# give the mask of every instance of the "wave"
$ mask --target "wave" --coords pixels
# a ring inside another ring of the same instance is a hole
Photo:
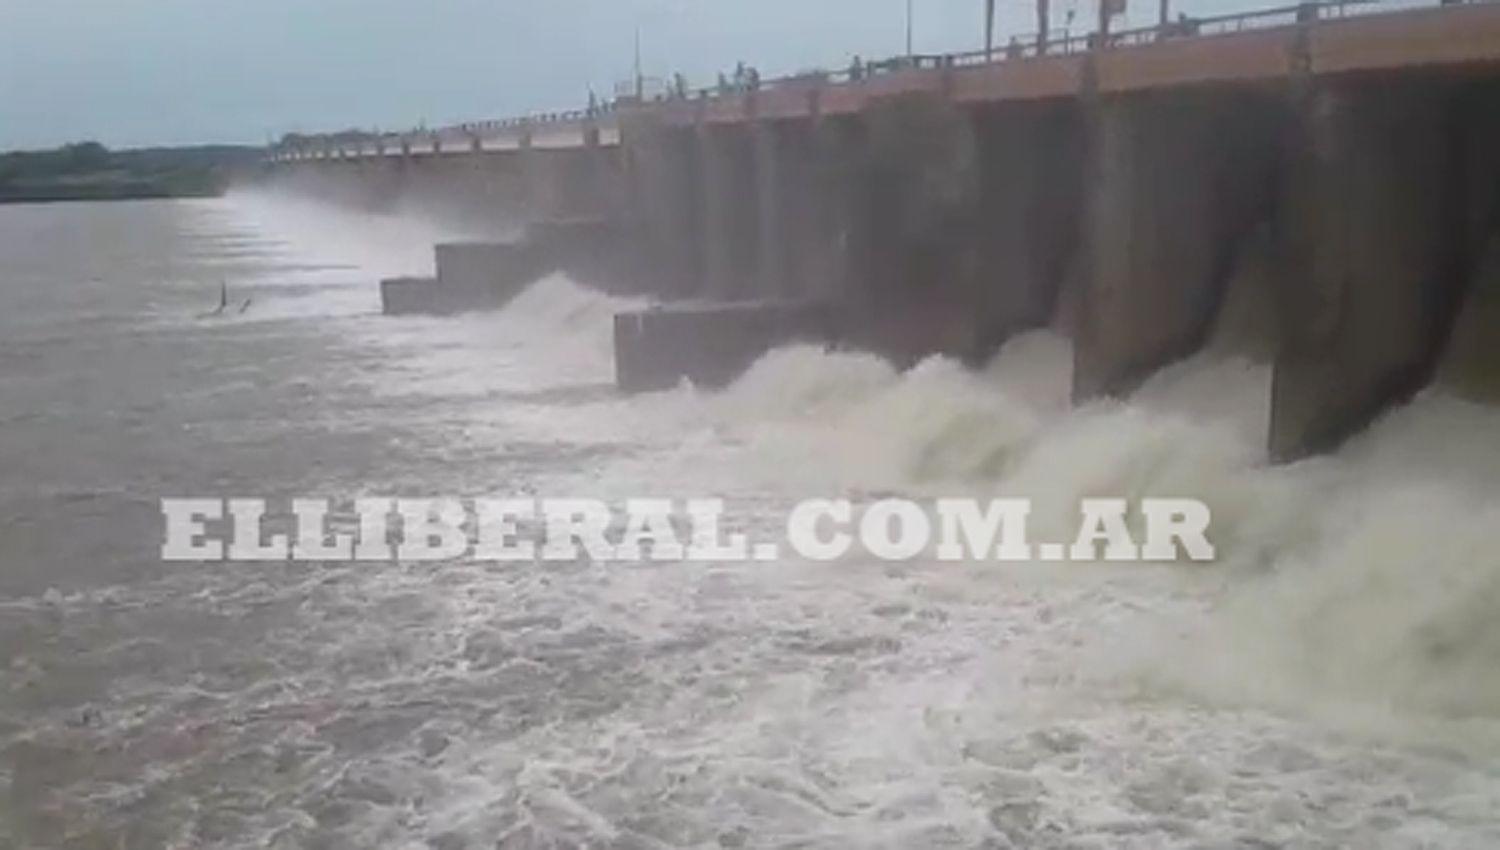
[[[1065,408],[1067,340],[1044,333],[1019,340],[979,372],[935,357],[902,374],[873,356],[798,346],[770,353],[714,401],[724,421],[779,444],[800,442],[799,465],[817,467],[827,482],[909,492],[950,491],[1031,497],[1033,539],[1067,541],[1076,530],[1077,501],[1088,496],[1199,498],[1211,507],[1220,582],[1196,615],[1148,614],[1127,641],[1139,681],[1201,698],[1300,710],[1353,705],[1412,718],[1500,717],[1500,550],[1490,532],[1500,525],[1500,454],[1491,449],[1500,411],[1432,393],[1393,413],[1337,454],[1286,467],[1268,466],[1263,449],[1271,368],[1241,356],[1211,352],[1162,371],[1130,399]]]
[[[1017,349],[1020,365],[976,372],[949,358],[931,357],[902,374],[875,355],[800,346],[771,351],[722,394],[709,394],[714,411],[727,427],[801,450],[799,463],[821,468],[828,482],[866,489],[919,488],[925,485],[984,482],[1004,473],[1016,461],[1018,451],[1039,432],[1049,413],[1027,398],[1035,389],[1022,379],[1046,368],[1048,354],[1037,349]]]
[[[1224,344],[1161,371],[1129,399],[1070,406],[1072,345],[1060,334],[1040,330],[1017,337],[979,371],[936,356],[902,373],[874,355],[799,345],[772,351],[723,392],[679,391],[606,404],[613,415],[636,417],[663,442],[682,436],[685,463],[728,454],[745,481],[767,476],[852,491],[1021,495],[1033,498],[1032,533],[1036,539],[1066,541],[1075,526],[1077,500],[1088,496],[1200,498],[1212,509],[1219,587],[1188,615],[1148,611],[1126,641],[1138,644],[1138,680],[1202,699],[1298,708],[1351,704],[1421,717],[1500,717],[1500,551],[1487,537],[1500,518],[1500,455],[1491,448],[1500,412],[1432,393],[1391,414],[1335,455],[1281,468],[1268,466],[1264,452],[1272,369],[1246,347]],[[644,302],[612,298],[555,274],[535,283],[496,314],[379,323],[379,333],[418,354],[402,367],[451,391],[511,386],[568,380],[607,382],[612,372],[612,316]],[[287,203],[250,200],[247,209],[261,231],[295,245],[315,242],[319,258],[352,261],[367,275],[430,269],[432,242],[455,235],[400,220],[344,212],[332,217]],[[698,433],[706,420],[715,438]]]
[[[1248,476],[1265,490],[1246,504],[1260,524],[1242,536],[1230,553],[1252,569],[1228,572],[1225,589],[1198,613],[1146,625],[1131,667],[1146,688],[1218,703],[1259,705],[1316,718],[1339,728],[1390,736],[1438,737],[1500,746],[1500,647],[1500,548],[1490,535],[1500,521],[1500,494],[1494,486],[1497,460],[1486,446],[1500,425],[1500,412],[1431,392],[1386,417],[1336,455]],[[1253,547],[1260,559],[1244,557]]]

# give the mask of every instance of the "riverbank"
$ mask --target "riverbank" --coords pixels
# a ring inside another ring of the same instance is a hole
[[[112,151],[96,143],[86,142],[44,151],[22,151],[0,154],[0,204],[74,201],[212,197],[222,195],[234,175],[254,166],[262,154],[259,148],[244,146],[205,146]]]

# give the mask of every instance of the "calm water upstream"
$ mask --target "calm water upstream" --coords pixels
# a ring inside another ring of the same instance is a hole
[[[729,390],[621,398],[612,391],[611,300],[558,277],[540,281],[502,312],[441,319],[379,317],[376,279],[426,270],[439,228],[412,220],[337,212],[277,198],[235,195],[228,200],[0,207],[0,848],[296,847],[1491,848],[1500,844],[1500,412],[1429,394],[1337,455],[1287,469],[1265,469],[1250,437],[1264,413],[1266,369],[1238,361],[1195,360],[1162,374],[1129,403],[1067,410],[1068,342],[1041,332],[1018,338],[980,373],[934,359],[901,376],[871,357],[798,348],[773,353]],[[724,496],[738,525],[777,538],[786,508],[800,497],[887,494],[1029,494],[1039,535],[1060,528],[1080,495],[1198,495],[1213,506],[1219,563],[1203,566],[886,563],[656,564],[185,564],[160,561],[162,496],[590,496]],[[209,317],[225,281],[234,309]]]

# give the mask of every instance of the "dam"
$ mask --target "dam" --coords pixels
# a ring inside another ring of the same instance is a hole
[[[1304,4],[1218,18],[1185,19],[1146,29],[1063,38],[1033,37],[997,50],[893,59],[822,72],[646,96],[643,90],[583,110],[401,133],[289,137],[270,152],[264,180],[328,200],[375,209],[409,203],[510,228],[512,242],[437,245],[435,276],[382,282],[387,312],[459,312],[500,305],[530,282],[555,270],[606,292],[650,297],[656,306],[615,317],[616,378],[624,391],[729,382],[769,349],[798,340],[874,352],[903,367],[937,354],[979,364],[1020,332],[1049,326],[1072,340],[1074,401],[1129,394],[1155,372],[1214,343],[1273,365],[1266,447],[1283,462],[1328,450],[1434,381],[1478,401],[1500,396],[1500,344],[1489,337],[1500,283],[1500,4]]]

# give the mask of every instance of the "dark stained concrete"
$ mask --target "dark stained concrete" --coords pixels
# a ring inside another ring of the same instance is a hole
[[[848,253],[846,276],[837,304],[848,342],[907,365],[936,352],[970,358],[981,346],[972,297],[973,224],[978,206],[978,147],[972,117],[941,97],[914,93],[880,101],[864,117],[864,133],[846,155],[858,170],[847,182],[847,217],[843,243]]]
[[[1244,93],[1190,91],[1105,98],[1092,116],[1090,178],[1085,237],[1087,280],[1081,298],[1075,347],[1074,397],[1080,399],[1129,393],[1154,370],[1199,349],[1208,337],[1240,244],[1269,214],[1274,201],[1279,137],[1283,123],[1275,100]]]
[[[382,312],[387,315],[433,314],[441,312],[437,292],[437,282],[435,278],[403,277],[381,280],[380,285]]]
[[[549,270],[547,259],[530,243],[457,242],[437,244],[434,249],[439,295],[448,308],[470,310],[497,308],[507,303],[527,285]]]
[[[778,346],[798,342],[827,343],[833,338],[832,320],[825,305],[806,302],[757,302],[739,303],[686,304],[619,314],[615,318],[614,334],[617,386],[627,392],[671,389],[686,380],[699,387],[722,387],[735,379],[765,353]]]
[[[702,161],[701,202],[698,208],[702,217],[702,267],[704,271],[704,292],[710,299],[727,301],[754,297],[759,280],[758,261],[760,216],[754,138],[750,124],[719,127],[699,127],[699,145]]]
[[[1472,400],[1490,403],[1500,402],[1500,83],[1467,85],[1456,98],[1463,172],[1461,183],[1465,196],[1465,257],[1468,273],[1464,302],[1448,340],[1437,379],[1445,390]]]
[[[533,269],[533,279],[555,272],[565,274],[574,281],[601,291],[632,296],[646,290],[652,279],[652,269],[641,266],[641,257],[628,228],[617,218],[580,218],[532,222],[526,229],[522,239]]]
[[[1276,459],[1289,460],[1332,448],[1391,405],[1409,397],[1429,380],[1461,291],[1464,274],[1462,185],[1454,141],[1454,101],[1448,86],[1389,81],[1364,83],[1320,84],[1305,103],[1299,124],[1302,138],[1291,163],[1281,224],[1286,263],[1281,296],[1284,345],[1275,365],[1269,450]]]
[[[1496,234],[1476,269],[1465,298],[1464,305],[1449,337],[1437,379],[1438,383],[1446,390],[1467,399],[1488,403],[1500,402],[1500,328],[1500,233]]]
[[[1068,271],[1081,241],[1086,153],[1083,109],[1073,102],[1020,102],[980,109],[976,119],[979,197],[972,237],[975,263],[972,271],[982,354],[988,356],[1016,332],[1048,325],[1056,314]]]
[[[693,129],[666,126],[649,116],[632,117],[628,125],[630,142],[624,150],[624,165],[627,194],[624,223],[632,241],[638,246],[644,273],[642,291],[670,298],[688,298],[700,293],[702,286],[701,220],[702,167],[699,149]]]

